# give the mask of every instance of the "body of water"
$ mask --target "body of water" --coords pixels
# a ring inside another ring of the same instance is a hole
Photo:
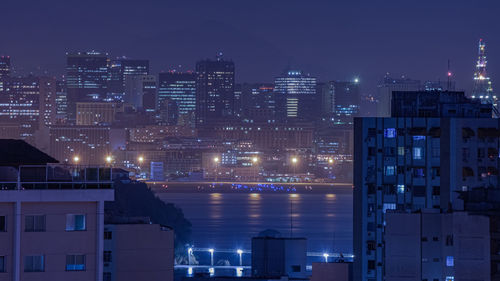
[[[182,209],[186,217],[192,224],[192,236],[194,247],[201,248],[228,249],[251,249],[251,238],[258,235],[262,230],[271,229],[279,231],[283,237],[305,237],[308,241],[308,252],[333,252],[352,253],[352,185],[294,185],[244,184],[238,185],[227,183],[210,184],[190,183],[177,184],[166,183],[164,184],[148,184],[163,201],[174,204]]]

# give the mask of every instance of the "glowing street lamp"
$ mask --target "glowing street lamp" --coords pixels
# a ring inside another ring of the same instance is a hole
[[[324,253],[323,256],[325,259],[326,264],[328,261],[329,254],[328,253]]]
[[[191,257],[193,253],[193,250],[190,246],[190,248],[188,248],[188,265],[191,265]]]
[[[331,158],[328,160],[329,164],[333,164],[334,162],[335,161]]]
[[[107,155],[109,156],[106,156],[105,161],[106,159],[106,163],[111,164],[111,163],[113,159],[111,155]]]
[[[291,160],[293,165],[293,173],[295,177],[296,171],[296,167],[298,162],[298,158],[297,157],[293,157]]]
[[[73,160],[74,164],[78,164],[80,160],[80,157],[76,155],[73,157]]]
[[[240,266],[242,266],[242,258],[243,250],[239,249],[238,248],[237,252],[239,255]]]
[[[215,170],[214,168],[215,174],[215,181],[217,181],[218,171],[217,172],[218,164],[220,160],[218,157],[214,157],[213,160],[215,164]]]
[[[213,258],[214,253],[214,249],[210,248],[212,249],[209,249],[210,254],[211,258],[211,264],[213,267],[214,263],[214,256]]]
[[[143,156],[139,156],[138,159],[138,161],[141,165],[144,161],[144,157]]]

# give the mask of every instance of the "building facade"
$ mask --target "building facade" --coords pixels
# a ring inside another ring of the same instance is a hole
[[[174,72],[159,73],[159,80],[157,104],[157,108],[160,108],[165,100],[168,99],[175,101],[178,107],[179,116],[180,120],[184,120],[184,124],[194,124],[194,119],[196,107],[196,80],[197,74],[189,72],[184,73]]]
[[[383,280],[384,276],[385,245],[386,211],[412,212],[427,208],[447,210],[463,210],[464,205],[457,192],[479,187],[496,187],[498,183],[498,139],[495,135],[500,125],[498,119],[491,119],[491,108],[465,98],[463,92],[395,92],[393,96],[393,118],[355,118],[354,143],[354,245],[355,260],[354,265],[355,280]]]
[[[276,104],[276,112],[278,120],[294,120],[298,119],[303,120],[311,120],[317,113],[315,112],[316,90],[317,83],[316,78],[305,75],[300,71],[291,70],[286,72],[284,76],[276,78],[274,87]]]
[[[235,64],[231,61],[223,60],[221,53],[216,60],[203,60],[196,63],[196,124],[202,126],[210,123],[215,120],[219,120],[233,116],[234,112],[235,69]]]

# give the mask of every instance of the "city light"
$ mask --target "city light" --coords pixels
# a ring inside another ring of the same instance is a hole
[[[297,163],[298,161],[299,160],[295,157],[292,158],[292,163]]]
[[[359,78],[356,77],[354,80],[354,83],[359,83]]]
[[[143,156],[139,156],[138,158],[138,162],[141,163],[143,163],[144,159],[144,157]]]
[[[334,163],[334,160],[330,158],[328,161],[331,165],[332,164]]]
[[[252,160],[253,163],[257,163],[259,159],[257,157],[253,157]]]
[[[74,164],[78,164],[80,160],[80,157],[78,156],[74,156],[73,159]]]
[[[188,249],[188,264],[191,265],[191,257],[193,253],[193,249],[191,247],[189,248]]]
[[[112,156],[108,156],[110,155],[106,156],[106,159],[105,159],[108,164],[112,162],[113,159]]]
[[[213,159],[215,163],[218,163],[219,162],[219,158],[218,157],[214,157],[214,159]]]
[[[211,264],[213,267],[214,263],[214,249],[210,248],[212,249],[207,250],[210,252]]]
[[[239,253],[239,258],[240,266],[242,266],[242,258],[243,250],[239,249],[237,251],[238,255]]]
[[[325,262],[329,262],[328,261],[329,254],[328,253],[324,253],[323,256],[325,258]]]

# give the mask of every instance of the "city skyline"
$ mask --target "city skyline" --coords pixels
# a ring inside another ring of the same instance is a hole
[[[295,2],[251,3],[233,3],[222,1],[213,6],[200,2],[193,4],[164,2],[157,7],[150,1],[138,7],[126,2],[119,6],[112,3],[100,3],[99,10],[91,10],[96,5],[75,5],[54,1],[58,9],[50,10],[35,3],[27,7],[13,2],[5,5],[14,12],[6,14],[4,27],[11,26],[15,28],[5,30],[8,40],[0,49],[0,54],[12,56],[12,64],[19,74],[40,73],[46,70],[51,76],[64,74],[64,56],[65,52],[94,50],[110,53],[112,58],[125,55],[134,59],[150,59],[152,74],[177,68],[182,71],[194,70],[196,60],[210,58],[220,51],[236,63],[236,82],[270,82],[289,66],[311,74],[322,80],[347,80],[359,76],[364,87],[369,87],[369,93],[386,72],[423,80],[446,80],[447,62],[450,58],[453,77],[458,89],[472,91],[477,42],[481,37],[489,47],[489,71],[494,84],[499,67],[496,51],[499,43],[493,32],[499,24],[492,20],[500,5],[491,1],[479,6],[463,1],[433,3],[430,9],[423,3],[413,5],[394,2],[355,4],[318,2],[306,7]],[[26,21],[15,23],[11,16],[21,9],[26,16]],[[37,33],[30,30],[29,37],[12,34],[13,29],[22,34],[36,22]],[[51,21],[40,21],[38,14],[41,10],[43,15],[50,17]],[[40,38],[47,35],[54,38],[49,44]],[[119,11],[119,15],[104,13],[104,11]],[[45,43],[35,45],[31,42],[38,39]],[[255,14],[261,21],[253,21]],[[414,21],[423,23],[415,26]],[[314,20],[307,20],[315,14]]]

